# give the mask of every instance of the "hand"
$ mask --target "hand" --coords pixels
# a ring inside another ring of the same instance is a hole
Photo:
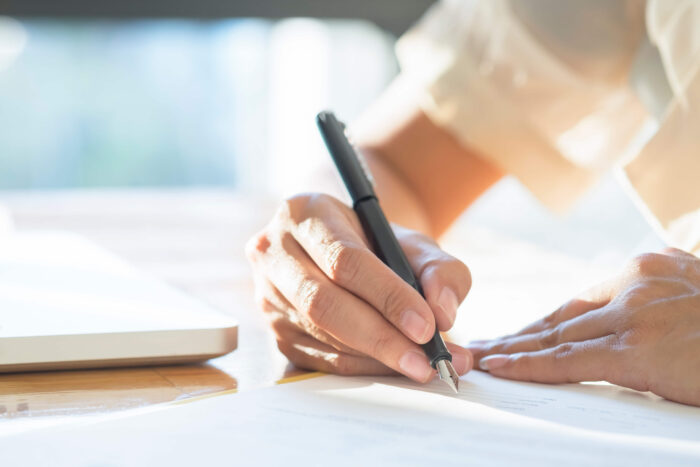
[[[426,300],[379,260],[371,251],[353,210],[338,200],[322,194],[305,194],[293,197],[285,202],[265,229],[248,242],[246,252],[254,270],[257,301],[276,335],[279,349],[298,367],[340,374],[386,374],[398,372],[422,383],[430,380],[435,374],[419,345],[426,342],[433,336],[436,324],[441,331],[449,330],[455,320],[457,307],[467,294],[471,281],[469,271],[464,264],[442,251],[429,237],[394,226],[395,233],[425,291]],[[471,368],[472,359],[469,351],[449,343],[455,369],[463,375]]]
[[[666,249],[663,254],[645,254],[637,257],[620,277],[605,283],[570,301],[551,314],[513,335],[490,341],[476,342],[469,346],[483,369],[499,377],[547,383],[565,383],[600,380],[642,391],[651,391],[662,397],[687,404],[700,405],[700,259],[681,250]]]

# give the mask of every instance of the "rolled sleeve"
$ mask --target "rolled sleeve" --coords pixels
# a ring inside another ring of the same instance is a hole
[[[684,99],[673,100],[658,130],[637,157],[627,164],[623,169],[635,196],[641,201],[641,208],[655,225],[661,229],[661,233],[670,245],[696,254],[700,253],[700,136],[700,111],[698,105],[685,105],[683,101],[700,103],[700,70],[693,77],[688,79],[688,84],[684,91]]]
[[[514,15],[506,0],[478,1],[443,1],[434,6],[422,20],[397,43],[397,52],[403,76],[415,82],[421,93],[420,106],[430,119],[453,134],[462,144],[477,151],[481,156],[515,176],[545,205],[555,212],[565,211],[612,163],[610,153],[621,152],[619,141],[637,128],[642,120],[637,107],[620,118],[615,132],[607,128],[605,119],[615,118],[616,112],[628,103],[607,84],[593,83],[580,77],[541,46]],[[588,146],[579,144],[588,134],[595,134]]]

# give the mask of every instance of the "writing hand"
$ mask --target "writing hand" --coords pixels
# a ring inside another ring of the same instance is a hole
[[[394,228],[398,239],[424,289],[426,300],[372,254],[354,211],[339,200],[323,194],[302,194],[285,201],[270,223],[247,243],[246,252],[254,272],[257,301],[276,335],[279,349],[298,367],[340,374],[382,374],[398,372],[420,382],[429,381],[435,374],[420,346],[432,337],[436,325],[443,331],[452,327],[458,304],[465,298],[471,283],[469,271],[465,265],[443,251],[429,237],[398,227]],[[448,344],[455,369],[462,375],[471,368],[471,353],[459,346]]]

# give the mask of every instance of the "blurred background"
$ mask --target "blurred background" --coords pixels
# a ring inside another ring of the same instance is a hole
[[[355,118],[399,71],[393,52],[394,41],[430,6],[432,0],[322,0],[310,1],[276,0],[122,1],[118,2],[25,0],[4,2],[0,7],[0,190],[31,190],[132,187],[221,188],[253,194],[283,196],[310,165],[326,155],[312,119],[320,108],[333,108],[345,121]],[[611,174],[562,219],[547,212],[514,180],[506,179],[493,189],[467,215],[468,221],[576,256],[612,263],[657,241],[647,225]]]

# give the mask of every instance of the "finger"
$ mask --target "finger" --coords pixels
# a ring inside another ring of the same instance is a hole
[[[427,301],[434,313],[437,325],[440,331],[447,331],[452,327],[456,319],[458,307],[465,297],[471,285],[471,276],[467,267],[460,261],[444,253],[444,255],[424,264],[418,275]]]
[[[273,248],[280,250],[265,256],[264,265],[266,274],[272,282],[294,307],[315,325],[346,345],[354,349],[380,361],[394,370],[420,382],[425,382],[432,378],[434,373],[420,347],[407,338],[364,301],[333,283],[314,265],[291,235],[286,235],[278,242],[273,242]]]
[[[334,283],[365,301],[378,311],[391,323],[413,341],[420,344],[427,342],[434,335],[435,321],[432,310],[421,295],[388,267],[367,247],[363,238],[354,230],[354,226],[343,216],[331,219],[312,218],[290,228],[294,237],[320,270]]]
[[[397,373],[375,360],[360,354],[339,351],[335,348],[327,345],[321,341],[315,340],[302,333],[287,321],[282,321],[279,326],[272,325],[278,337],[278,347],[298,367],[307,369],[344,374],[394,374]],[[452,355],[452,364],[459,375],[463,375],[472,369],[474,359],[468,350],[453,343],[446,343],[447,347]],[[348,359],[347,356],[362,357],[357,359]],[[370,364],[369,360],[375,362]]]
[[[321,330],[315,329],[312,333],[304,326],[299,324],[295,321],[290,319],[290,313],[282,311],[275,311],[266,313],[268,322],[272,330],[278,339],[287,340],[291,340],[298,335],[306,335],[336,350],[335,351],[357,356],[365,357],[364,354],[349,347]]]
[[[255,274],[255,293],[254,291],[255,301],[259,309],[264,312],[269,312],[287,310],[293,307],[291,304],[267,278],[267,277],[261,274]]]
[[[610,299],[595,288],[581,295],[586,298],[577,298],[570,300],[548,315],[532,323],[514,334],[504,336],[496,339],[476,340],[469,343],[467,347],[474,355],[477,360],[488,354],[499,353],[513,353],[504,351],[504,347],[517,342],[528,342],[536,337],[527,338],[521,336],[539,336],[546,342],[556,339],[556,332],[549,334],[545,333],[554,329],[562,323],[607,305]],[[539,350],[535,347],[528,350]]]
[[[299,368],[343,375],[382,375],[397,374],[392,369],[372,358],[348,354],[335,349],[306,335],[300,334],[292,340],[278,340],[278,346],[280,350],[293,364]]]
[[[556,310],[543,318],[527,326],[512,336],[519,336],[538,333],[550,329],[554,328],[562,323],[599,308],[607,304],[607,301],[591,301],[577,298],[568,301]]]
[[[259,296],[258,301],[259,306],[266,314],[269,323],[273,330],[278,336],[289,328],[293,328],[297,332],[307,333],[316,339],[342,352],[360,356],[364,355],[339,341],[310,322],[298,313],[291,304],[267,278],[263,277],[256,280],[256,296]]]
[[[472,369],[473,365],[474,359],[470,351],[463,347],[452,343],[445,343],[452,356],[452,365],[459,375],[463,375]]]
[[[500,354],[512,354],[526,352],[532,352],[552,348],[565,343],[580,342],[597,338],[614,332],[614,316],[611,309],[604,307],[578,316],[574,318],[560,323],[553,327],[534,333],[504,337],[479,346],[469,347],[474,354],[475,358],[480,360],[489,355]]]
[[[472,281],[470,272],[465,264],[444,251],[430,238],[421,234],[396,226],[395,227],[399,241],[407,256],[414,272],[419,279],[424,292],[425,298],[433,311],[438,328],[442,331],[448,331],[454,323],[459,305],[465,298],[470,289]]]
[[[567,343],[551,348],[535,352],[528,352],[511,355],[492,355],[480,361],[480,367],[495,376],[522,381],[529,381],[545,383],[571,383],[585,381],[591,381],[610,380],[609,375],[616,372],[619,362],[616,336],[612,334],[583,342]]]
[[[615,281],[606,281],[591,288],[581,294],[577,297],[565,303],[553,312],[541,319],[527,326],[514,335],[521,335],[539,332],[556,326],[563,322],[574,318],[590,311],[601,308],[609,303],[616,294],[617,284]]]

